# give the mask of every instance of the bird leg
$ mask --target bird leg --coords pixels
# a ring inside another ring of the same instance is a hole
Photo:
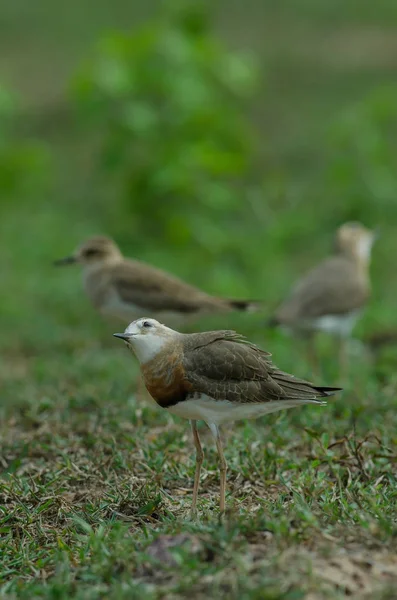
[[[212,423],[208,425],[215,440],[218,453],[219,457],[220,467],[220,512],[222,515],[225,511],[225,504],[226,482],[226,478],[227,464],[224,456],[220,433],[218,426]]]
[[[192,515],[196,515],[197,499],[198,493],[200,480],[200,476],[204,455],[201,444],[198,432],[196,420],[191,420],[191,425],[196,452],[196,463],[194,483],[192,504],[191,511]]]

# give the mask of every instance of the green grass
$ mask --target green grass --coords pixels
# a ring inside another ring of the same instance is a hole
[[[0,9],[4,25],[0,41],[2,73],[23,93],[23,126],[49,144],[53,160],[52,187],[40,193],[32,189],[0,205],[0,270],[3,278],[0,305],[0,598],[107,599],[213,598],[284,600],[333,598],[394,599],[397,580],[396,478],[397,474],[397,404],[396,351],[390,348],[376,361],[360,348],[352,356],[351,374],[344,393],[329,400],[328,407],[295,409],[250,422],[241,422],[224,432],[228,472],[227,516],[219,522],[217,456],[210,437],[202,428],[205,456],[197,522],[188,518],[194,471],[194,451],[188,424],[135,397],[137,365],[112,334],[123,325],[102,321],[84,299],[77,269],[54,270],[50,262],[66,254],[85,237],[100,232],[114,235],[127,253],[150,261],[216,293],[265,299],[267,314],[284,294],[296,276],[328,251],[334,229],[344,218],[362,217],[351,196],[323,199],[317,182],[328,163],[323,137],[333,119],[372,90],[395,79],[390,38],[395,33],[396,11],[391,2],[322,4],[307,0],[303,5],[250,2],[250,11],[230,1],[216,10],[218,30],[235,46],[255,49],[263,67],[263,87],[252,110],[261,135],[261,172],[268,183],[266,203],[258,203],[258,229],[241,233],[233,257],[222,256],[196,270],[194,243],[158,251],[150,238],[140,247],[111,216],[112,191],[93,178],[90,140],[58,110],[66,101],[63,92],[76,62],[85,56],[98,33],[122,25],[140,11],[121,2],[90,4],[90,17],[81,22],[81,3],[69,2],[61,15],[54,3],[40,2],[33,12],[10,2]],[[384,212],[370,192],[366,215],[383,225],[383,235],[374,251],[372,300],[355,334],[361,339],[375,329],[396,325],[395,209]],[[276,364],[301,376],[312,376],[300,343],[280,333],[264,331],[262,315],[209,320],[197,327],[234,327],[274,354]],[[321,339],[323,384],[336,385],[339,374],[331,342]]]
[[[302,598],[311,591],[332,599],[346,596],[375,598],[377,586],[386,591],[397,578],[396,563],[396,380],[381,388],[369,368],[363,376],[363,364],[356,365],[359,386],[350,385],[344,395],[331,400],[326,408],[306,408],[240,424],[225,432],[228,475],[227,517],[220,523],[218,511],[219,478],[215,448],[205,429],[201,432],[206,455],[199,501],[199,521],[188,519],[195,459],[188,423],[174,418],[133,394],[133,381],[137,371],[130,354],[115,341],[100,342],[78,338],[33,348],[29,353],[9,356],[2,365],[2,477],[0,490],[1,592],[12,597],[71,598],[111,598],[214,597],[223,594],[232,598]],[[285,365],[290,343],[280,338],[277,362]],[[302,372],[305,367],[303,360],[294,370]]]

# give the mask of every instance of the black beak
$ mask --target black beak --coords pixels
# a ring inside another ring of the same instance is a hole
[[[114,333],[113,336],[121,339],[127,342],[128,342],[131,336],[121,333]]]
[[[56,266],[64,266],[76,263],[77,261],[76,257],[72,256],[68,256],[70,257],[67,257],[54,261],[53,265]]]

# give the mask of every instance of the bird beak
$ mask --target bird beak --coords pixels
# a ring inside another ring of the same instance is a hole
[[[70,256],[54,261],[53,265],[56,266],[64,266],[76,263],[77,261],[76,257],[74,256]]]
[[[131,337],[132,337],[130,333],[129,335],[122,333],[114,333],[113,336],[121,339],[127,342],[128,342]]]

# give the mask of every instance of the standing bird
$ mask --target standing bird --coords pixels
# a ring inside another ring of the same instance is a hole
[[[79,263],[83,268],[84,288],[93,306],[102,314],[122,319],[129,322],[147,313],[169,322],[183,323],[206,314],[227,312],[235,310],[242,311],[253,311],[259,308],[259,303],[243,300],[233,300],[212,296],[159,269],[142,262],[124,258],[114,241],[106,237],[94,237],[81,245],[72,256],[54,262],[58,266]]]
[[[220,462],[220,512],[225,511],[226,465],[219,430],[221,424],[244,418],[254,418],[283,409],[308,404],[325,404],[322,399],[336,393],[340,388],[318,387],[279,370],[270,360],[270,354],[262,350],[234,331],[214,331],[190,334],[183,334],[169,328],[150,318],[141,318],[131,323],[123,333],[113,334],[126,342],[127,346],[133,350],[139,362],[146,388],[158,405],[176,415],[190,419],[196,451],[196,466],[193,491],[192,512],[195,514],[203,454],[197,427],[197,420],[204,420],[215,440]]]
[[[340,346],[340,365],[342,373],[346,366],[345,345],[370,296],[370,279],[369,270],[371,251],[376,234],[359,223],[350,222],[343,225],[337,230],[335,242],[335,254],[320,263],[299,280],[293,288],[291,294],[279,307],[269,325],[281,325],[307,337],[312,344],[314,332],[324,331],[339,337]]]

